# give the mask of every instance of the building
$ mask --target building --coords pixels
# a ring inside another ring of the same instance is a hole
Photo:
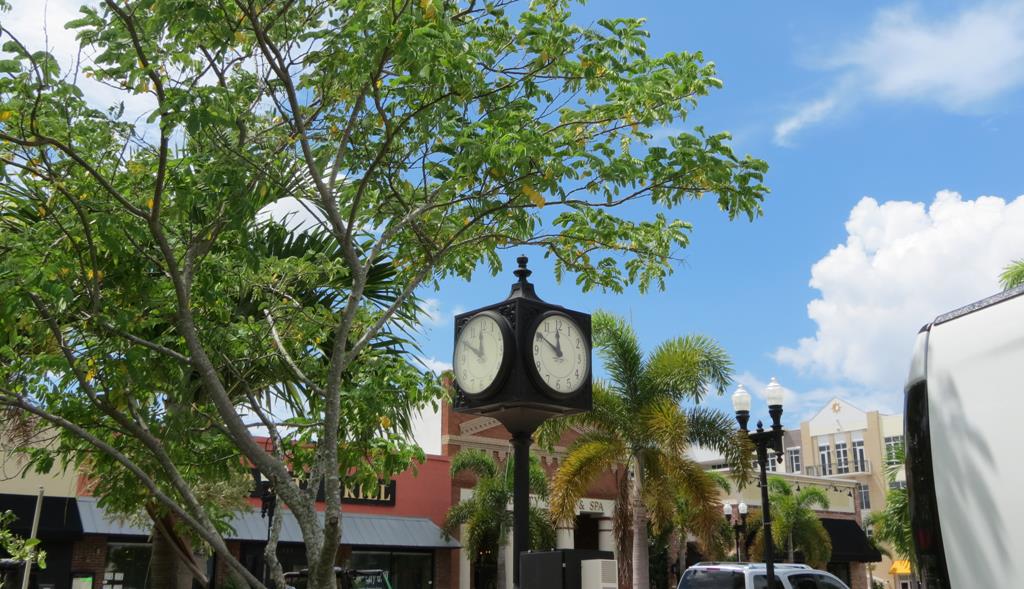
[[[904,442],[904,420],[902,414],[884,414],[877,411],[864,411],[841,399],[834,398],[808,420],[801,423],[799,432],[787,432],[784,466],[785,472],[801,472],[806,475],[834,479],[852,480],[856,485],[856,494],[859,500],[862,525],[869,513],[884,508],[887,494],[891,486],[906,486],[906,480],[902,465],[895,458],[895,450]],[[882,580],[889,589],[910,589],[915,585],[904,569],[883,555],[883,560],[869,574],[875,579]],[[890,483],[886,474],[887,468],[897,469],[895,482]]]
[[[17,518],[11,529],[28,538],[39,488],[43,486],[44,494],[38,537],[47,555],[47,569],[33,571],[29,586],[35,589],[144,589],[152,551],[151,530],[143,521],[125,521],[105,511],[89,493],[88,477],[73,471],[42,475],[21,472],[18,456],[8,451],[3,454],[5,479],[0,480],[0,511],[12,510]],[[442,537],[440,527],[451,504],[450,459],[442,456],[428,456],[425,462],[372,489],[346,489],[343,500],[342,537],[338,551],[338,563],[360,568],[379,568],[390,572],[393,588],[452,587],[452,555],[458,551],[458,541]],[[248,499],[252,509],[235,513],[229,523],[234,530],[224,535],[230,550],[254,575],[263,576],[263,550],[266,541],[268,519],[261,517],[259,496],[254,491]],[[285,509],[277,554],[285,571],[302,569],[306,563],[301,534],[294,517]],[[226,564],[214,555],[206,559],[206,573],[214,587],[223,587],[227,576]],[[22,568],[0,571],[0,579],[20,587]]]

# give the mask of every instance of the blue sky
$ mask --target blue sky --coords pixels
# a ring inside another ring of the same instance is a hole
[[[996,292],[998,272],[1010,259],[1024,257],[1024,207],[1019,138],[1024,132],[1024,2],[931,1],[927,3],[705,2],[638,0],[629,2],[593,1],[578,12],[580,23],[616,16],[647,17],[651,52],[700,50],[716,65],[726,87],[704,100],[688,123],[734,132],[736,150],[766,159],[771,167],[766,183],[773,189],[760,220],[728,222],[711,201],[685,205],[673,213],[696,224],[692,244],[664,292],[580,293],[571,280],[557,285],[539,251],[513,251],[530,255],[539,294],[547,300],[586,311],[604,309],[630,317],[647,349],[672,336],[698,331],[717,339],[733,356],[739,381],[758,393],[773,374],[789,391],[786,421],[793,425],[837,394],[866,409],[901,412],[902,382],[916,329],[941,312]],[[433,320],[420,342],[432,367],[451,360],[452,314],[494,302],[507,294],[514,264],[510,264],[498,279],[480,271],[469,284],[449,280],[436,292],[422,292],[431,304]],[[728,410],[728,396],[709,402]]]

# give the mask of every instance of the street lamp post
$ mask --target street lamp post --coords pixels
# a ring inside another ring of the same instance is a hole
[[[774,376],[765,391],[769,407],[769,414],[772,419],[771,429],[765,430],[761,421],[757,421],[757,431],[748,432],[747,426],[750,416],[751,396],[741,384],[731,398],[740,430],[754,443],[760,472],[759,477],[762,500],[762,513],[764,532],[764,557],[769,588],[775,588],[774,561],[774,547],[772,535],[770,505],[767,481],[767,467],[770,449],[776,454],[772,458],[782,461],[782,444],[784,431],[781,423],[783,391]]]
[[[748,514],[748,507],[746,503],[741,502],[738,506],[738,519],[733,518],[733,508],[731,504],[725,504],[723,509],[726,521],[731,525],[734,531],[736,551],[736,561],[739,562],[743,561],[742,552],[741,536],[745,539],[746,526],[746,522]]]
[[[265,547],[269,545],[271,536],[273,520],[276,507],[276,495],[270,481],[264,481],[259,471],[254,468],[252,472],[261,503],[261,518],[265,518],[267,522],[267,530],[266,543]],[[269,575],[269,568],[266,555],[264,553],[263,562],[263,581],[267,582]]]

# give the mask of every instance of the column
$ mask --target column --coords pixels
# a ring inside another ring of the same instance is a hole
[[[510,589],[514,587],[514,566],[517,560],[513,558],[513,548],[514,544],[512,538],[513,534],[506,534],[506,538],[504,546],[506,558],[505,559],[505,570],[504,572],[506,580],[505,586]],[[497,574],[501,574],[500,570]]]
[[[470,589],[471,585],[471,565],[469,551],[464,547],[459,550],[459,589]],[[467,525],[460,525],[459,538],[464,538],[468,537]]]
[[[574,526],[571,522],[559,523],[556,532],[556,549],[574,549]]]
[[[613,519],[608,517],[598,519],[598,549],[604,551],[609,551],[616,555],[616,545],[614,535]]]

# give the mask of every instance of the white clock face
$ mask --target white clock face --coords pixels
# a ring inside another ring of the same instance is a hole
[[[493,384],[500,372],[506,351],[504,337],[498,321],[492,316],[482,314],[473,317],[463,328],[456,343],[453,365],[456,379],[461,390],[468,395],[480,394]]]
[[[532,354],[534,364],[541,379],[555,392],[569,394],[576,392],[583,384],[589,373],[590,352],[588,343],[578,325],[567,316],[555,313],[543,319],[538,325],[532,341]]]

